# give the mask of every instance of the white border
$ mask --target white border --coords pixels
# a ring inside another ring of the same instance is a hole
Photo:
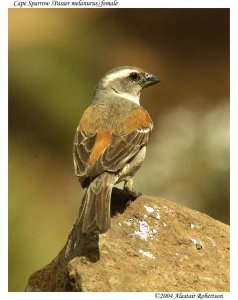
[[[209,0],[185,0],[181,1],[175,0],[163,0],[165,1],[159,0],[116,0],[118,3],[117,8],[226,8],[235,7],[234,0],[226,0],[228,1],[220,0],[215,0],[217,1]],[[15,8],[21,8],[14,5],[14,1],[23,2],[29,2],[29,0],[8,0],[8,7]],[[57,0],[62,2],[73,1],[77,1],[88,2],[92,1],[101,2],[104,0]],[[70,5],[66,7],[58,6],[52,6],[55,8],[75,8],[75,6]],[[55,0],[31,0],[36,3],[37,1],[42,2],[46,1],[51,3]],[[79,6],[76,8],[86,8],[84,7],[92,8],[96,8],[92,4],[87,6]],[[32,8],[53,8],[48,6],[43,7],[41,6]],[[30,6],[24,6],[24,8],[32,9]],[[106,6],[101,8],[112,8],[108,6]],[[113,0],[105,0],[105,2],[110,1],[115,1]]]
[[[238,264],[237,260],[238,252],[238,231],[237,227],[238,203],[238,194],[237,190],[238,184],[237,168],[238,146],[238,78],[237,69],[238,71],[238,48],[237,44],[238,30],[238,12],[235,0],[230,1],[212,0],[189,1],[167,0],[162,1],[158,0],[148,0],[144,1],[134,0],[119,0],[118,8],[201,8],[231,8],[231,103],[231,260],[231,293],[224,293],[224,299],[238,299]],[[7,44],[7,7],[13,7],[13,0],[3,0],[0,4],[0,82],[1,85],[0,90],[1,95],[0,102],[0,116],[1,156],[0,168],[1,176],[0,181],[1,187],[0,214],[0,235],[1,239],[0,270],[0,299],[23,299],[42,298],[42,293],[8,293],[8,266],[7,253],[8,235],[7,231],[8,217],[7,219],[8,211],[7,199],[8,195],[7,184],[7,165],[8,161],[7,144],[8,127],[7,106],[7,79],[8,75]],[[91,299],[96,297],[98,299],[119,299],[124,298],[151,299],[155,299],[154,293],[83,293],[79,295],[76,293],[67,293],[67,297],[64,293],[44,293],[43,297],[61,298],[75,298]]]
[[[8,31],[7,6],[4,2],[4,7],[1,3],[0,12],[0,56],[0,134],[1,138],[0,149],[0,175],[1,173],[0,182],[0,190],[1,194],[0,201],[0,237],[1,241],[0,246],[1,251],[0,254],[0,297],[1,299],[2,289],[6,292],[8,284],[8,229],[8,184],[8,117]]]
[[[231,88],[231,104],[230,115],[231,119],[230,123],[231,141],[231,164],[230,162],[231,170],[230,174],[231,182],[231,225],[231,289],[233,297],[234,294],[238,295],[238,261],[237,257],[238,249],[238,219],[237,215],[238,209],[238,147],[238,85],[238,71],[237,73],[238,67],[238,25],[238,11],[237,6],[232,6],[231,11],[231,30],[230,34],[231,38],[231,60],[230,62],[231,70],[230,74],[231,78],[230,84]]]

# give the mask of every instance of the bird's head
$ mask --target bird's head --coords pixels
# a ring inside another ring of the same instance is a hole
[[[95,93],[95,98],[102,97],[104,93],[117,96],[122,98],[127,99],[139,104],[140,93],[142,89],[149,86],[160,82],[159,78],[142,70],[142,69],[136,67],[126,66],[118,67],[113,69],[107,73],[105,75],[99,82],[96,88]]]

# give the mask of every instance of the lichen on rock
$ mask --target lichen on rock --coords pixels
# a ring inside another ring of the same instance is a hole
[[[158,197],[142,196],[133,201],[123,192],[115,189],[112,196],[112,217],[110,230],[105,234],[100,235],[96,234],[87,236],[80,231],[80,224],[75,224],[64,247],[53,261],[47,266],[31,275],[29,279],[26,291],[76,291],[91,292],[95,291],[102,292],[109,291],[116,292],[157,291],[218,292],[224,292],[229,291],[229,226],[222,223],[206,215]]]

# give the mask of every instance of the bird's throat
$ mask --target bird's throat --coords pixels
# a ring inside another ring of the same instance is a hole
[[[124,99],[131,101],[139,105],[140,105],[140,94],[136,95],[133,95],[129,93],[123,92],[119,92],[114,89],[113,90],[114,95],[116,95],[116,96],[121,98]]]

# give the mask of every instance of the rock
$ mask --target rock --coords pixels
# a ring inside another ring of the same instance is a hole
[[[117,192],[112,201],[116,203],[116,209],[112,210],[113,217],[110,230],[106,234],[90,236],[90,246],[87,246],[90,251],[71,252],[68,259],[65,259],[67,245],[73,240],[71,231],[71,237],[59,254],[49,265],[30,276],[26,291],[63,291],[104,292],[108,291],[115,292],[181,291],[194,292],[225,292],[229,291],[229,226],[217,221],[206,215],[166,200],[156,197],[142,196],[131,202],[127,208],[128,198],[124,199],[122,207],[118,204],[118,200],[123,198],[121,194]],[[75,246],[79,248],[86,243],[76,241],[74,237]]]

